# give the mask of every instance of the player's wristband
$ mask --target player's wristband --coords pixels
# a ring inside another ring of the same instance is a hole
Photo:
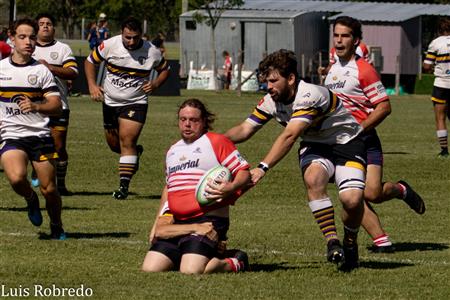
[[[260,162],[257,167],[258,168],[259,168],[265,172],[267,172],[269,170],[269,166],[268,164],[264,162]]]

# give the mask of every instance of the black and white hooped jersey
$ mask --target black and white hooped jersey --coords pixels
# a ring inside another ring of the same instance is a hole
[[[334,94],[326,88],[300,81],[294,101],[290,104],[284,104],[274,101],[269,94],[265,95],[260,101],[246,121],[255,126],[259,127],[267,123],[270,119],[275,118],[281,125],[285,126],[290,122],[302,121],[311,125],[306,130],[301,137],[304,141],[333,145],[331,144],[344,144],[354,138],[363,130],[357,121],[345,108],[341,100]]]
[[[160,50],[148,41],[142,40],[142,46],[135,50],[129,50],[124,47],[121,34],[104,41],[94,49],[88,59],[89,62],[97,64],[103,61],[106,61],[106,77],[103,85],[105,102],[109,106],[120,106],[132,104],[147,104],[147,94],[143,91],[142,86],[144,82],[149,80],[149,76],[152,68],[159,72],[167,67],[167,64],[162,55]]]
[[[59,90],[55,82],[54,77],[47,67],[33,59],[28,63],[24,65],[15,64],[9,57],[9,59],[0,60],[0,136],[2,140],[9,139],[16,139],[31,136],[40,136],[38,137],[50,136],[50,131],[48,125],[49,118],[45,115],[35,112],[23,113],[20,109],[17,103],[17,96],[22,95],[26,95],[34,102],[41,103],[46,96],[60,96]]]
[[[35,50],[33,54],[33,58],[37,60],[42,59],[50,64],[58,67],[69,68],[73,70],[78,74],[78,68],[77,63],[70,47],[66,44],[55,40],[49,44],[43,45],[37,44]],[[66,80],[59,78],[55,75],[55,80],[60,90],[62,105],[63,103],[63,109],[69,109],[68,98],[67,99],[68,93],[67,84]]]

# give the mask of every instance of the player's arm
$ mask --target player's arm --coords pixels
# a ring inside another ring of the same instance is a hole
[[[224,135],[231,140],[235,144],[243,142],[248,140],[249,139],[258,131],[260,127],[256,126],[254,126],[248,122],[246,121],[245,121],[235,126],[228,130]]]
[[[432,73],[433,71],[433,64],[432,64],[425,62],[424,62],[422,66],[423,67],[423,71],[426,73]]]
[[[221,181],[219,185],[213,185],[208,183],[205,191],[209,194],[206,198],[210,200],[215,200],[217,203],[233,195],[240,190],[247,189],[251,182],[251,178],[249,170],[239,170],[233,180],[229,182],[225,181]]]
[[[214,241],[218,241],[218,235],[213,226],[212,222],[199,223],[191,224],[173,224],[173,217],[169,216],[159,216],[157,220],[156,219],[155,237],[159,239],[167,239],[176,237],[184,235],[192,234],[205,236]]]
[[[65,80],[71,80],[75,79],[78,75],[78,73],[73,69],[69,67],[62,67],[49,64],[48,62],[40,58],[39,62],[43,64],[51,71],[53,75]]]
[[[265,157],[262,162],[269,168],[274,167],[278,162],[282,160],[290,150],[295,143],[299,136],[308,128],[310,124],[306,122],[302,121],[290,121],[282,133],[278,137],[272,146],[269,152]],[[251,170],[251,175],[253,183],[255,184],[261,180],[264,176],[266,172],[261,168],[258,167]]]
[[[379,125],[391,112],[391,107],[390,102],[391,101],[387,100],[376,104],[375,108],[364,121],[361,122],[361,126],[363,127],[364,131],[367,131],[372,129]]]
[[[147,81],[143,84],[142,88],[146,94],[150,93],[160,87],[168,78],[170,73],[170,69],[166,60],[162,59],[162,60],[159,66],[154,69],[158,72],[158,74],[157,78],[151,81]]]
[[[103,101],[103,90],[96,82],[96,72],[95,65],[87,59],[86,59],[84,63],[84,67],[87,81],[90,94],[92,100],[97,101]]]
[[[59,95],[51,95],[45,96],[44,100],[40,103],[36,103],[31,101],[29,97],[25,95],[21,95],[18,104],[21,111],[25,113],[32,112],[38,112],[49,116],[60,115],[62,112],[62,106],[61,101]]]

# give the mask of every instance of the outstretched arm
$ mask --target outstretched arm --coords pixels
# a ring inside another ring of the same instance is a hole
[[[282,133],[278,137],[271,148],[269,152],[265,157],[262,162],[266,164],[270,168],[275,166],[290,150],[300,135],[309,127],[308,123],[301,121],[290,121]],[[255,168],[251,170],[251,179],[254,184],[258,183],[266,173],[263,169],[259,168]]]
[[[224,135],[231,140],[235,144],[243,142],[249,139],[257,132],[260,127],[252,126],[249,122],[245,121],[235,126],[228,130]]]

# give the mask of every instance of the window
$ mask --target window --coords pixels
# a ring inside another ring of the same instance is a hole
[[[196,30],[196,22],[193,20],[188,20],[190,21],[186,21],[185,24],[187,30]]]

